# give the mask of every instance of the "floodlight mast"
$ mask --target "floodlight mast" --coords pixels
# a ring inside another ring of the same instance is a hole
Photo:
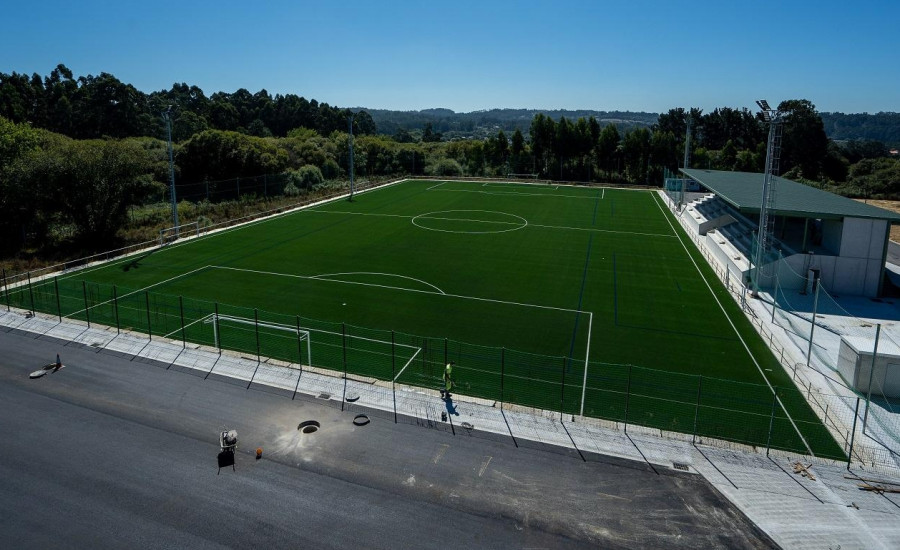
[[[684,160],[683,165],[684,169],[688,169],[690,166],[691,134],[692,124],[692,118],[689,112],[686,118],[686,134],[685,139]],[[687,180],[687,176],[685,173],[683,178],[681,178],[681,183],[679,195],[678,208],[680,209],[685,203],[685,189]]]
[[[171,131],[171,118],[172,106],[169,104],[167,110],[162,115],[166,122],[167,134],[167,145],[169,161],[169,169],[170,191],[172,216],[176,239],[179,235],[179,228],[175,187],[174,170],[173,153]]]
[[[778,175],[780,160],[781,138],[784,113],[776,109],[771,109],[766,100],[757,100],[756,104],[760,107],[762,119],[769,125],[766,162],[760,209],[760,215],[755,254],[752,296],[757,297],[760,289],[761,268],[772,241],[774,230],[774,217],[776,182],[774,178]]]
[[[349,162],[350,184],[350,190],[349,201],[353,201],[354,187],[354,147],[353,124],[354,119],[357,113],[352,113],[348,116],[349,132]]]

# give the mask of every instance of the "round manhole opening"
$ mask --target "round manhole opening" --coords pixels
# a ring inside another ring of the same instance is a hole
[[[369,417],[365,414],[359,414],[354,417],[353,424],[357,426],[363,426],[369,423],[370,421]]]
[[[298,425],[298,429],[304,434],[310,434],[314,433],[319,429],[320,425],[319,421],[311,420],[306,421],[302,422]]]
[[[358,401],[360,397],[359,394],[353,393],[349,393],[351,394],[347,394],[345,400],[348,402],[354,402]]]

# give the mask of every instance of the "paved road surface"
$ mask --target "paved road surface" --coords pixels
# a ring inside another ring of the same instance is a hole
[[[0,538],[18,548],[77,547],[140,547],[455,548],[767,548],[775,545],[699,476],[608,457],[588,456],[587,463],[571,453],[515,447],[510,439],[474,437],[376,415],[368,426],[352,425],[353,414],[310,398],[297,398],[176,371],[157,365],[31,335],[0,332]],[[223,426],[237,429],[241,438],[236,468],[217,471],[218,432]],[[60,352],[66,368],[34,381],[27,377]],[[298,422],[312,419],[322,422],[320,431],[306,436],[297,431]],[[262,461],[252,456],[257,446],[265,448]]]

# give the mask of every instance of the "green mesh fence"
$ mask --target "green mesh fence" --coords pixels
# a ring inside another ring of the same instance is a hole
[[[626,365],[591,362],[586,365],[583,359],[545,356],[439,338],[431,338],[282,314],[154,292],[64,279],[46,279],[4,289],[3,298],[10,306],[151,335],[160,338],[229,350],[250,358],[263,357],[301,366],[312,366],[363,377],[432,389],[442,388],[445,363],[454,361],[454,393],[500,402],[603,419],[805,454],[811,448],[816,456],[844,459],[844,447],[837,443],[796,388],[776,389],[780,402],[775,401],[770,387]]]

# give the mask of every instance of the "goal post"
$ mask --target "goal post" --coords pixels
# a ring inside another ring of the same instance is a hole
[[[217,349],[222,350],[222,325],[231,325],[239,329],[254,331],[262,328],[271,334],[284,333],[296,342],[296,349],[298,353],[298,361],[300,365],[312,366],[312,345],[311,332],[295,326],[266,322],[248,318],[226,315],[219,315],[212,313],[193,323],[201,322],[212,327],[214,344]],[[305,360],[302,354],[304,347],[306,352]]]
[[[174,241],[188,236],[194,236],[199,237],[200,233],[200,228],[199,221],[194,221],[194,222],[183,224],[176,226],[160,229],[158,240],[161,247]]]

